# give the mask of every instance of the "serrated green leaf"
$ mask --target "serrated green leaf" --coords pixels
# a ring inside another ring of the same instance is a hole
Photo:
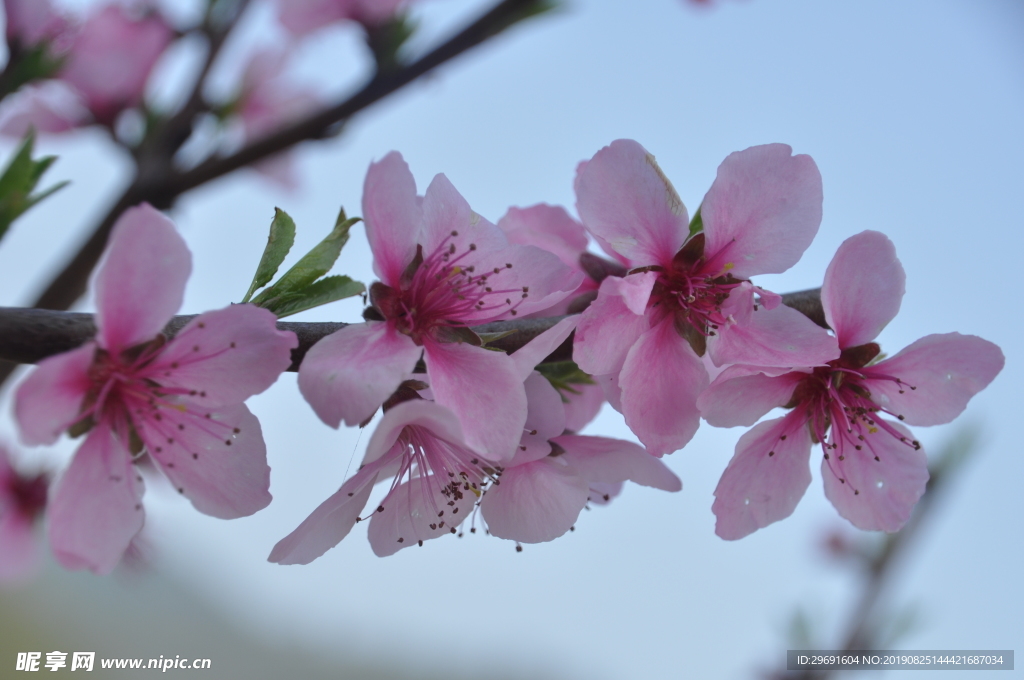
[[[559,391],[563,401],[569,401],[563,393],[579,394],[579,390],[573,386],[580,385],[594,384],[592,377],[578,367],[572,360],[539,364],[535,369],[542,375]]]
[[[365,290],[364,284],[353,280],[346,276],[330,276],[315,282],[299,292],[269,300],[263,306],[281,318],[338,300],[363,294]]]
[[[698,207],[698,208],[690,222],[689,227],[689,236],[691,237],[698,233],[702,232],[704,228],[703,225],[702,215],[701,211],[702,205]]]
[[[263,287],[270,282],[293,245],[296,231],[294,222],[288,214],[279,208],[275,208],[275,216],[270,227],[267,246],[264,251],[253,280],[242,302],[247,303],[255,291]]]
[[[32,154],[34,143],[34,135],[30,132],[25,138],[17,151],[0,176],[0,238],[4,235],[13,221],[33,206],[65,186],[68,182],[61,182],[37,194],[32,194],[41,177],[57,158],[49,156],[34,160]]]
[[[253,300],[254,304],[264,306],[263,302],[273,297],[286,298],[301,292],[331,269],[348,239],[350,227],[362,218],[347,218],[342,210],[331,233],[304,256],[272,286],[264,291]]]

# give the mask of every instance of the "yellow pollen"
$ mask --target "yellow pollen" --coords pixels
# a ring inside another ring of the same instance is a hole
[[[454,275],[458,275],[462,273],[462,268],[459,266],[454,266],[452,270],[452,274]]]
[[[870,427],[868,431],[870,435],[878,432],[879,431],[877,427]]]
[[[734,268],[734,263],[731,262],[727,263],[723,266],[723,271],[728,271]]]
[[[478,488],[474,487],[470,487],[470,491],[475,494],[478,498],[481,496],[481,492]]]

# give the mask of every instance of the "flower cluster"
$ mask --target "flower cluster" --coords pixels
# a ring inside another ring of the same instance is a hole
[[[842,516],[861,529],[896,531],[906,522],[928,479],[925,451],[904,424],[923,426],[949,422],[1000,372],[1004,360],[999,348],[983,339],[954,333],[927,336],[887,359],[874,339],[898,312],[906,278],[891,241],[879,232],[863,231],[844,242],[828,268],[820,294],[825,320],[820,326],[750,279],[793,267],[813,239],[821,221],[822,184],[815,162],[780,143],[754,147],[727,156],[693,219],[651,155],[635,141],[618,140],[578,167],[575,184],[579,222],[558,206],[514,207],[495,225],[474,211],[444,175],[436,175],[422,196],[404,159],[394,151],[368,168],[361,208],[376,275],[361,323],[347,325],[310,347],[299,368],[298,386],[304,398],[327,426],[365,426],[382,410],[359,470],[271,550],[271,562],[302,565],[317,559],[367,519],[370,547],[381,557],[447,534],[463,535],[463,522],[519,544],[550,541],[573,529],[583,507],[608,503],[628,481],[671,492],[683,487],[661,458],[687,445],[703,419],[715,426],[755,426],[742,436],[714,494],[718,536],[735,540],[790,514],[811,481],[808,462],[813,443],[822,446],[825,492]],[[275,327],[273,313],[247,304],[199,315],[169,339],[161,332],[180,302],[190,267],[189,252],[169,221],[147,205],[129,210],[116,226],[95,282],[97,337],[76,350],[44,360],[16,392],[16,415],[26,444],[49,444],[63,432],[86,438],[52,492],[48,508],[50,544],[63,565],[109,572],[142,526],[140,462],[146,457],[202,512],[225,519],[250,514],[269,504],[269,471],[259,423],[241,402],[270,386],[290,363],[296,336]],[[547,329],[509,354],[496,348],[482,323],[551,316]],[[19,491],[20,478],[0,468],[9,492],[0,520],[24,533],[46,496]],[[608,401],[642,443],[578,434]],[[775,407],[789,409],[782,417],[754,424]],[[374,486],[388,484],[380,502],[370,503]],[[589,234],[608,257],[589,252]]]

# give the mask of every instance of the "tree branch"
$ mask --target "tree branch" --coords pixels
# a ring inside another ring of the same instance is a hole
[[[35,363],[47,357],[74,349],[92,339],[96,332],[93,314],[67,312],[29,308],[0,308],[0,359],[17,363]],[[475,327],[477,333],[511,333],[490,343],[494,347],[510,353],[517,350],[564,318],[560,316],[495,322]],[[296,371],[309,348],[322,338],[348,325],[340,322],[278,322],[278,328],[295,332],[299,339],[299,346],[292,353],[292,366],[287,370]],[[820,312],[820,296],[814,295],[820,291],[803,291],[783,296],[783,302],[810,316]],[[172,338],[195,315],[175,316],[163,331]],[[571,342],[567,341],[549,357],[547,361],[561,361],[571,359]],[[818,299],[817,308],[812,304]]]

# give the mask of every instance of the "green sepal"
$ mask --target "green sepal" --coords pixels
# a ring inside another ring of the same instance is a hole
[[[698,233],[703,232],[704,228],[702,217],[702,204],[698,208],[690,222],[689,227],[689,237],[692,237]]]
[[[294,222],[290,216],[279,208],[275,208],[275,216],[271,224],[267,244],[251,284],[241,303],[249,302],[253,293],[270,282],[293,245],[296,231]]]
[[[336,275],[321,279],[303,289],[299,292],[284,296],[271,298],[260,305],[272,312],[280,319],[309,309],[342,299],[362,294],[366,291],[364,284],[353,280],[347,276]]]
[[[54,57],[50,51],[50,41],[44,40],[34,45],[25,47],[19,43],[13,47],[7,64],[0,74],[0,99],[13,93],[24,85],[37,80],[43,80],[51,78],[57,74],[65,62],[65,57]]]
[[[34,144],[34,135],[31,131],[25,138],[18,150],[0,176],[0,238],[2,238],[13,221],[32,207],[68,184],[68,182],[61,182],[37,194],[32,193],[42,176],[57,158],[49,155],[36,160],[31,157]]]

